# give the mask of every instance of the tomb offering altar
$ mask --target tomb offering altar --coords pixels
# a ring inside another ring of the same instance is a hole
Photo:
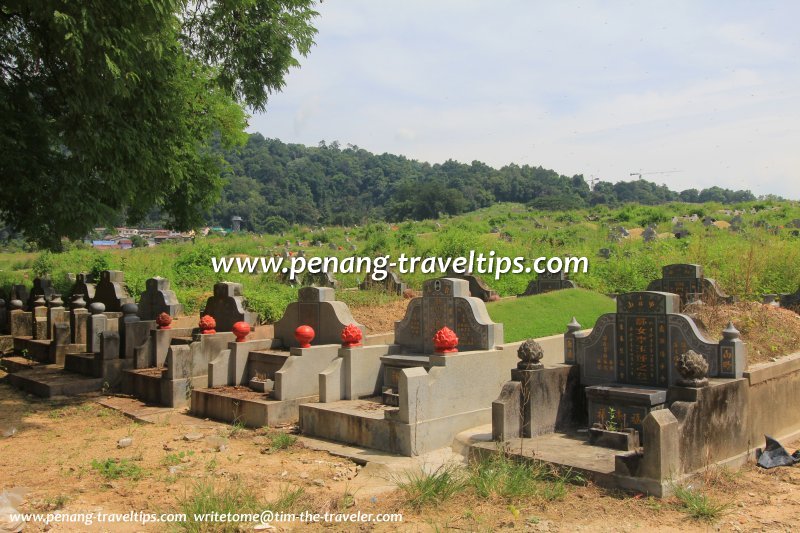
[[[300,425],[303,433],[331,440],[412,456],[451,445],[457,433],[465,429],[488,423],[491,419],[491,402],[515,361],[515,353],[500,349],[503,339],[502,325],[491,322],[483,301],[470,295],[468,280],[440,278],[424,282],[422,296],[410,300],[404,319],[395,323],[394,343],[385,345],[341,346],[337,356],[319,376],[320,402],[300,405]]]
[[[252,427],[259,427],[297,421],[299,405],[317,400],[319,393],[319,374],[335,359],[342,344],[353,346],[375,340],[385,342],[385,337],[365,338],[365,327],[354,320],[346,304],[336,300],[334,289],[327,287],[302,287],[298,293],[298,300],[288,305],[282,318],[272,326],[273,332],[268,338],[247,338],[250,325],[242,321],[231,325],[237,340],[228,342],[208,358],[206,382],[192,391],[191,413],[196,415],[231,422],[236,421]]]

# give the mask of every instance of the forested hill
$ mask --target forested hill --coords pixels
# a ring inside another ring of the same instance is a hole
[[[440,164],[431,164],[389,154],[376,155],[356,146],[321,142],[317,148],[285,143],[253,133],[245,146],[226,155],[232,167],[220,201],[210,213],[210,223],[228,227],[232,216],[242,216],[244,227],[257,232],[278,231],[288,223],[317,223],[349,225],[371,219],[399,220],[435,218],[441,213],[457,214],[488,206],[495,202],[522,202],[541,209],[568,209],[600,204],[614,205],[630,201],[651,205],[674,201],[698,202],[715,201],[729,203],[756,199],[750,191],[733,191],[716,187],[700,191],[693,189],[678,192],[645,180],[612,183],[600,181],[592,191],[582,175],[568,177],[540,167],[509,165],[496,169],[477,161],[465,164],[450,160]]]

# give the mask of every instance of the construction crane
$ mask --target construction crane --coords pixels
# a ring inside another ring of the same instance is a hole
[[[672,170],[668,171],[664,171],[642,172],[643,171],[636,172],[632,172],[628,175],[633,176],[638,176],[640,180],[643,179],[643,175],[654,175],[674,173],[681,172],[681,170]]]

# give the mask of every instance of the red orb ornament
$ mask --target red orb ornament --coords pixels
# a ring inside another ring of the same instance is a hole
[[[355,347],[362,346],[361,342],[363,335],[360,328],[355,324],[351,323],[343,328],[341,335],[342,343],[342,347]]]
[[[310,342],[314,339],[315,335],[314,329],[307,325],[302,325],[295,329],[295,337],[301,348],[310,348],[311,346]]]
[[[216,322],[212,315],[205,315],[201,317],[199,323],[199,327],[201,331],[201,334],[216,334]]]
[[[251,330],[250,324],[244,321],[240,321],[233,324],[232,331],[236,338],[236,342],[244,342]]]
[[[436,333],[433,338],[433,342],[435,347],[435,352],[439,354],[452,353],[458,352],[457,345],[458,347],[458,338],[453,330],[445,326],[438,331]]]
[[[156,322],[158,326],[158,329],[166,330],[171,329],[171,324],[173,319],[167,312],[161,312],[156,319]]]

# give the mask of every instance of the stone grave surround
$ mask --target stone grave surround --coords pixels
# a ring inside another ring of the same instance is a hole
[[[781,307],[794,310],[800,314],[800,289],[794,293],[780,294],[779,298],[779,302]]]
[[[95,296],[91,299],[92,303],[99,302],[105,304],[105,312],[122,312],[122,306],[129,303],[134,303],[134,299],[130,297],[124,281],[124,274],[122,271],[110,270],[103,270],[100,275],[100,279],[95,288]]]
[[[327,272],[311,273],[307,272],[302,275],[302,285],[331,288],[335,289],[339,288],[340,282],[336,280],[332,273]]]
[[[216,332],[231,332],[234,323],[241,321],[247,322],[254,328],[258,321],[258,315],[246,309],[246,301],[243,295],[243,288],[241,284],[229,282],[222,282],[214,284],[214,295],[207,300],[205,307],[200,316],[211,315],[216,320]]]
[[[695,294],[699,295],[702,301],[711,302],[732,303],[734,298],[723,293],[713,279],[704,277],[704,270],[702,265],[696,264],[672,264],[662,267],[662,278],[652,281],[648,286],[647,291],[667,292],[680,295],[681,305],[686,305],[691,300],[690,295]]]
[[[589,404],[589,424],[606,422],[610,407],[615,407],[621,427],[630,427],[642,431],[641,423],[650,411],[664,407],[667,388],[675,385],[680,378],[678,363],[680,356],[691,349],[702,356],[709,365],[708,376],[714,378],[741,378],[746,364],[746,348],[735,329],[725,330],[721,341],[715,343],[705,338],[690,317],[678,313],[681,298],[675,294],[651,291],[625,293],[617,297],[617,312],[601,315],[590,333],[577,333],[578,325],[572,326],[565,336],[565,364],[578,364],[580,384],[587,387],[586,392]]]
[[[281,319],[274,324],[274,337],[279,340],[284,348],[299,347],[300,344],[295,337],[295,329],[302,325],[307,325],[314,329],[315,335],[311,345],[341,344],[341,333],[345,326],[354,323],[361,329],[362,335],[366,337],[366,327],[356,322],[347,305],[343,302],[335,300],[335,290],[329,287],[302,287],[298,293],[298,301],[290,303],[287,307]]]
[[[167,279],[160,277],[154,277],[146,280],[146,289],[142,294],[138,305],[139,317],[143,320],[155,320],[162,312],[174,317],[178,316],[182,312],[183,307],[179,302],[175,292],[170,289],[170,283]]]
[[[82,295],[87,304],[94,300],[96,290],[96,286],[91,279],[91,274],[87,273],[77,273],[75,282],[70,290],[70,301],[77,295]]]
[[[564,289],[577,288],[577,285],[572,281],[568,279],[568,275],[564,270],[556,273],[546,272],[538,274],[537,278],[529,282],[528,286],[524,292],[517,297],[529,296]]]
[[[479,299],[485,302],[494,301],[500,298],[496,290],[491,289],[483,279],[471,273],[457,274],[451,270],[446,273],[445,277],[466,280],[469,284],[469,291],[470,295]]]
[[[394,294],[401,296],[407,288],[407,284],[401,281],[398,275],[393,271],[387,269],[387,274],[386,278],[380,281],[376,281],[372,279],[371,275],[367,275],[363,281],[359,285],[359,290],[380,290],[390,294]]]
[[[459,352],[482,350],[489,350],[503,343],[503,325],[492,322],[483,301],[470,295],[469,282],[463,279],[449,278],[438,278],[424,282],[421,296],[410,301],[403,319],[395,323],[395,344],[407,353],[430,354],[434,353],[433,337],[437,331],[446,326],[454,331],[459,340],[458,347]]]

